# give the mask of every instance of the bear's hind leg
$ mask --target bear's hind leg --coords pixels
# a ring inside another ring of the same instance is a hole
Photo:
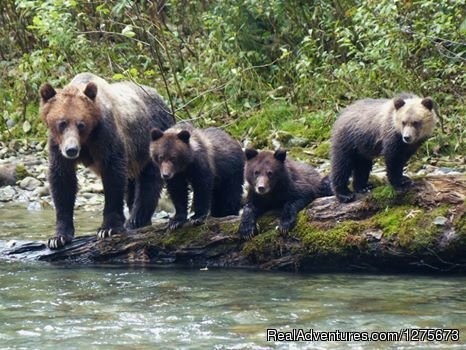
[[[219,184],[214,188],[212,197],[211,210],[211,217],[223,217],[231,215],[238,215],[241,207],[241,199],[243,190],[242,185],[243,180],[242,176],[236,176],[232,174],[230,179]]]
[[[127,206],[130,212],[131,212],[132,208],[133,208],[135,193],[135,181],[131,179],[128,179],[127,189],[126,194],[126,200]]]
[[[332,150],[331,175],[330,174],[333,189],[337,198],[341,203],[345,203],[350,202],[354,200],[354,194],[349,190],[348,185],[349,179],[351,175],[352,171],[354,167],[353,160],[353,155],[344,148],[343,147],[336,150]]]
[[[160,172],[154,164],[151,161],[141,172],[135,182],[135,190],[134,203],[130,213],[130,216],[126,223],[126,227],[130,229],[134,229],[145,226],[150,225],[152,216],[159,200],[162,187],[162,180],[160,176]]]
[[[105,200],[103,218],[103,222],[97,233],[97,237],[100,239],[108,237],[118,233],[122,233],[126,231],[124,227],[125,219],[123,212],[124,204],[124,199],[126,190],[127,180],[126,165],[124,161],[118,157],[113,157],[106,161],[107,167],[104,168],[101,175],[103,184]]]
[[[353,180],[353,188],[355,192],[360,193],[368,192],[373,187],[368,184],[369,175],[372,168],[373,162],[369,159],[362,157],[357,157],[354,159]]]
[[[176,212],[174,217],[170,218],[168,226],[169,230],[174,230],[178,228],[183,226],[187,221],[188,207],[188,184],[183,174],[178,174],[171,179],[166,182],[167,190],[175,208]]]

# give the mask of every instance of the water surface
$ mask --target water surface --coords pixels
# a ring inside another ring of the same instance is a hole
[[[87,267],[0,261],[0,349],[180,349],[410,349],[417,345],[423,349],[464,349],[466,336],[466,277],[366,275],[350,274],[323,274],[309,275],[233,270],[184,270],[151,266],[95,266]],[[461,343],[412,343],[352,342],[346,343],[266,342],[265,335],[268,327],[286,331],[299,328],[318,331],[397,331],[401,328],[458,328],[461,333]],[[53,230],[53,210],[29,212],[21,207],[2,207],[0,211],[0,239],[46,239]],[[93,232],[100,222],[100,213],[77,213],[76,221],[78,233]]]

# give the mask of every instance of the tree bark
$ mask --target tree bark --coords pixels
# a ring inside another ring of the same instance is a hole
[[[358,196],[356,201],[348,204],[341,204],[333,197],[318,198],[300,213],[296,227],[286,236],[280,235],[276,228],[278,221],[276,213],[269,214],[258,220],[259,234],[249,241],[242,241],[237,233],[239,218],[209,219],[205,225],[184,227],[173,232],[168,232],[164,223],[98,241],[94,236],[80,237],[64,248],[56,251],[48,250],[44,242],[21,242],[11,243],[0,252],[0,259],[36,260],[84,264],[115,263],[186,266],[196,268],[245,268],[275,270],[325,272],[329,271],[348,272],[360,271],[369,272],[419,272],[466,273],[466,220],[465,215],[466,175],[429,177],[415,181],[414,185],[405,192],[396,192],[389,186],[376,187],[372,193]]]

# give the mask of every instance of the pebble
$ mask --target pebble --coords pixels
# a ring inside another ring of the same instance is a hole
[[[15,190],[12,186],[6,186],[0,189],[0,201],[2,202],[6,202],[13,201],[15,197],[16,193],[17,194]]]
[[[0,164],[4,165],[22,163],[30,175],[22,180],[18,186],[8,186],[0,187],[0,202],[24,202],[29,210],[40,210],[52,204],[48,182],[48,162],[45,142],[31,142],[27,145],[20,141],[14,140],[9,142],[0,142]],[[76,198],[76,207],[86,211],[101,211],[104,204],[103,188],[100,178],[87,168],[79,166],[77,172],[78,183],[80,188]],[[465,167],[459,163],[457,169],[444,166],[439,167],[427,164],[415,174],[419,175],[442,175],[447,174],[451,175],[464,173]],[[153,219],[166,219],[174,210],[173,204],[164,189],[157,210],[154,214]],[[385,166],[382,162],[377,162],[371,174],[386,179]],[[304,139],[297,137],[289,137],[292,135],[278,135],[282,140],[294,144],[304,143]],[[317,169],[323,174],[329,174],[330,164],[329,160],[323,160]],[[446,218],[439,217],[434,219],[435,225],[446,225]],[[380,232],[370,232],[369,235],[376,239],[380,239]],[[275,139],[271,141],[274,147],[279,147],[281,142]]]
[[[20,188],[30,191],[34,190],[40,186],[42,185],[41,181],[33,177],[29,176],[28,176],[21,180],[21,181],[19,185]]]

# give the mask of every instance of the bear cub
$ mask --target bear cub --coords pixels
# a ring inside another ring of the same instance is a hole
[[[214,217],[222,217],[230,215],[238,215],[241,204],[242,189],[244,178],[244,156],[240,144],[220,129],[212,127],[205,129],[199,129],[186,122],[182,122],[165,131],[155,128],[151,132],[152,141],[151,146],[151,157],[160,169],[160,174],[166,183],[168,192],[173,202],[176,212],[174,217],[169,220],[169,229],[173,230],[180,227],[187,222],[188,210],[188,183],[191,187],[193,192],[193,215],[189,220],[196,225],[203,223],[209,213]]]
[[[269,210],[278,209],[282,210],[279,226],[280,233],[286,233],[295,226],[298,212],[303,209],[313,200],[318,197],[329,196],[333,194],[326,178],[322,178],[318,172],[311,166],[288,159],[286,150],[278,150],[274,152],[268,151],[259,152],[254,149],[245,149],[246,160],[245,174],[249,187],[246,204],[243,209],[239,230],[240,237],[250,239],[256,232],[256,219]]]
[[[374,158],[380,155],[384,156],[388,180],[394,188],[399,189],[411,184],[411,180],[403,174],[403,168],[409,159],[424,141],[431,136],[438,117],[434,102],[430,97],[423,98],[410,94],[403,94],[392,99],[366,99],[357,101],[343,110],[333,127],[331,141],[331,180],[334,192],[340,202],[345,203],[354,200],[354,194],[348,187],[348,182],[351,175],[353,179],[353,191],[358,192],[364,192],[370,189],[368,181]]]

